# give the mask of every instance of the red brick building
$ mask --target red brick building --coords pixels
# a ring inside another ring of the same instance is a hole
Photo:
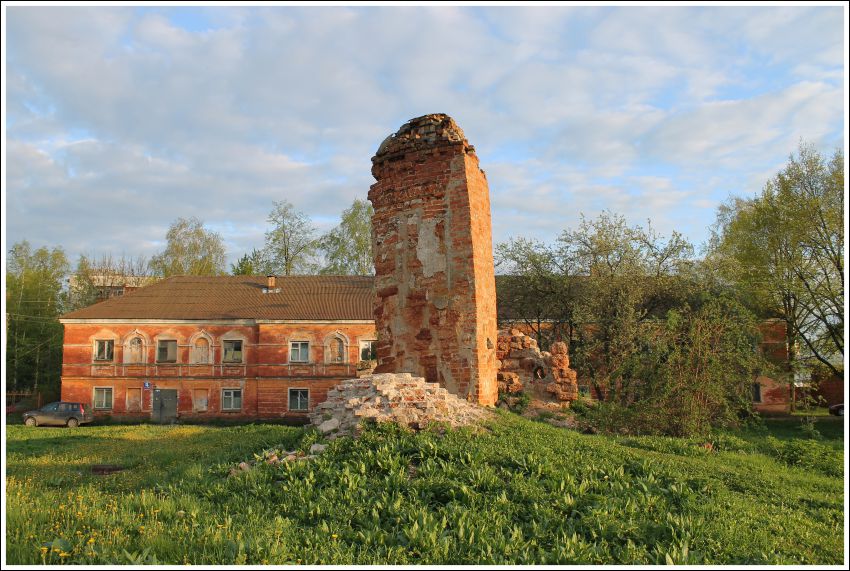
[[[97,415],[166,421],[176,418],[246,418],[257,419],[304,418],[311,409],[326,398],[326,392],[341,380],[358,376],[358,363],[374,358],[373,277],[305,276],[272,278],[235,276],[231,277],[173,277],[134,292],[63,315],[64,345],[61,400],[88,403]]]

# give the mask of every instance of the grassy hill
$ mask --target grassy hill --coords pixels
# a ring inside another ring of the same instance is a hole
[[[482,430],[406,432],[390,426],[369,429],[359,440],[339,439],[316,459],[257,468],[228,477],[231,467],[270,447],[306,448],[317,439],[313,431],[274,425],[227,427],[177,426],[90,426],[74,430],[7,426],[7,562],[14,564],[67,563],[318,564],[412,564],[701,563],[839,564],[843,562],[843,425],[830,418],[819,420],[820,440],[809,439],[793,426],[774,422],[767,431],[718,434],[708,439],[624,438],[585,435],[502,412]],[[92,464],[120,464],[125,470],[105,477],[91,474]]]

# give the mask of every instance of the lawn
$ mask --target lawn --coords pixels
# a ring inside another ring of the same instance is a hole
[[[371,428],[358,440],[338,439],[317,459],[257,468],[229,477],[231,467],[271,447],[306,449],[317,437],[311,430],[275,425],[228,427],[188,426],[89,426],[76,429],[7,427],[7,562],[13,564],[126,564],[130,563],[203,564],[554,564],[558,563],[797,564],[839,564],[843,562],[843,424],[830,418],[817,419],[821,439],[811,439],[790,422],[768,422],[767,429],[716,435],[708,439],[624,438],[585,435],[502,412],[484,430],[406,432],[391,426]],[[90,473],[94,464],[120,464],[124,470],[104,477]]]

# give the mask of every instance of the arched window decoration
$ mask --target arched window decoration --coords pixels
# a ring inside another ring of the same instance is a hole
[[[345,345],[342,339],[338,338],[331,338],[329,345],[329,362],[334,363],[341,363],[345,362]]]
[[[192,363],[197,364],[208,364],[210,361],[210,345],[209,340],[204,337],[198,337],[194,342],[192,352]]]
[[[134,337],[128,342],[125,352],[125,357],[124,359],[125,363],[142,363],[145,361],[144,356],[144,347],[143,340],[139,337]]]

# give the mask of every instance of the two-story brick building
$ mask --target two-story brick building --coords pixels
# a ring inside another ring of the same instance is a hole
[[[276,419],[306,417],[307,411],[326,398],[326,392],[342,379],[356,377],[358,363],[374,359],[373,278],[350,276],[309,276],[271,277],[231,276],[225,277],[173,277],[128,294],[65,315],[60,319],[65,329],[62,380],[62,400],[90,403],[98,415],[167,421],[175,417]]]

